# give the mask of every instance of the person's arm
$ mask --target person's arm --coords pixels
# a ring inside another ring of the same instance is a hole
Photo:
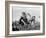
[[[24,24],[25,25],[27,24],[22,20],[21,20]]]
[[[23,25],[27,25],[23,19],[23,18],[22,16],[21,21],[25,24]],[[27,20],[27,19],[26,18],[26,20]]]
[[[28,13],[28,14],[30,17],[32,16]]]

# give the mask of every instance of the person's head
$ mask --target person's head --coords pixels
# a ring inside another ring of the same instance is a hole
[[[24,12],[22,12],[22,16],[25,17],[26,17],[26,13]]]

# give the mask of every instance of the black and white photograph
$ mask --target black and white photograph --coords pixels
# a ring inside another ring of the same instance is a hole
[[[40,14],[41,8],[39,7],[30,7],[26,6],[28,7],[18,6],[12,6],[12,31],[24,31],[28,30],[26,31],[33,30],[40,30],[40,19],[41,21],[40,17],[41,18]]]

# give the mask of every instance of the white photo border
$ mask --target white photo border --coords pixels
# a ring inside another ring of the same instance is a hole
[[[41,5],[42,6],[38,5],[33,5],[35,6],[29,5],[25,5],[17,4],[19,5],[15,4],[10,4],[10,13],[9,11],[10,15],[10,18],[9,16],[10,20],[9,23],[10,21],[9,30],[10,31],[9,34],[21,34],[32,33],[43,33],[43,6]],[[35,30],[31,31],[33,30],[27,31],[12,31],[12,6],[19,6],[30,7],[40,7],[41,9],[40,13],[41,11],[40,15],[41,13],[41,16],[40,26],[40,30]]]

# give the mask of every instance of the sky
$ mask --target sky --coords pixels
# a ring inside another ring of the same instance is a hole
[[[11,21],[13,21],[17,20],[17,22],[20,18],[22,14],[22,12],[25,12],[27,14],[28,13],[32,16],[36,16],[38,18],[40,15],[40,9],[41,11],[40,7],[23,7],[17,6],[13,6],[12,9],[12,15],[13,13],[12,18],[13,20]],[[29,16],[26,17],[29,18]]]

